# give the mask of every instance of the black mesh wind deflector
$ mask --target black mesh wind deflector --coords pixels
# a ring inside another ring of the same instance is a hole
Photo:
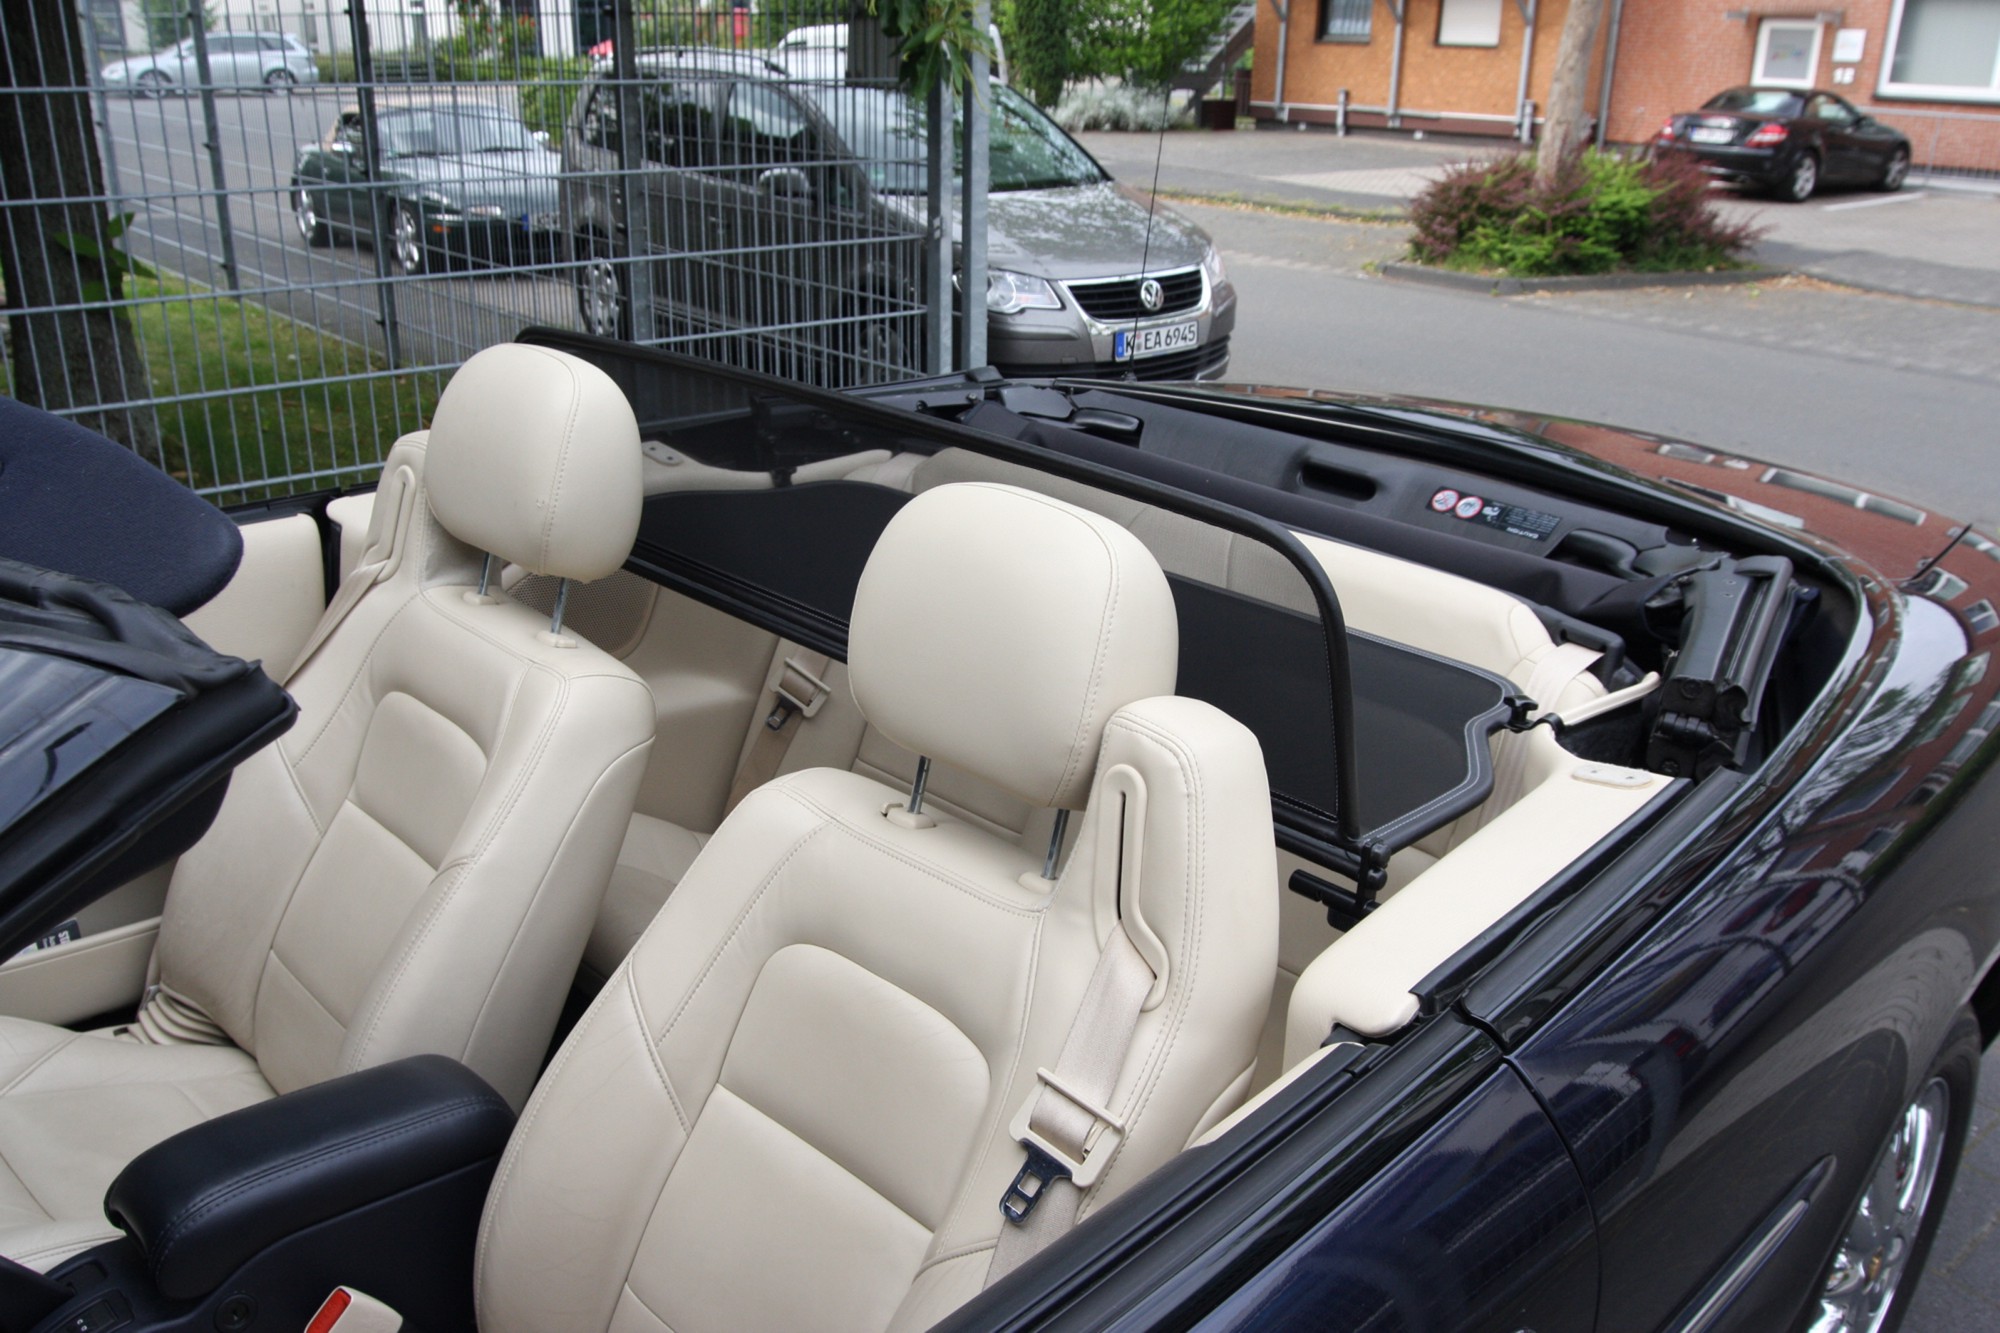
[[[1348,875],[1378,872],[1387,855],[1482,801],[1492,785],[1487,737],[1510,719],[1512,689],[1500,676],[1347,630],[1325,570],[1291,531],[1260,515],[1118,469],[1116,448],[1063,449],[1061,440],[1032,441],[970,428],[957,417],[978,418],[987,391],[972,382],[941,382],[917,413],[634,346],[532,329],[521,340],[572,352],[600,366],[626,391],[648,451],[648,495],[630,568],[657,582],[841,659],[853,596],[876,538],[911,493],[913,468],[949,449],[1041,475],[1058,498],[1077,498],[1111,516],[1154,510],[1269,548],[1293,591],[1268,601],[1167,565],[1181,627],[1179,693],[1211,702],[1251,728],[1264,748],[1280,845]]]

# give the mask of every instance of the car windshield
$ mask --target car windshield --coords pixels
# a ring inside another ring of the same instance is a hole
[[[1729,111],[1780,117],[1795,117],[1801,114],[1804,100],[1799,94],[1782,90],[1737,88],[1716,95],[1703,105],[1705,110]]]
[[[893,90],[844,86],[813,89],[811,95],[848,145],[852,147],[876,191],[912,194],[923,191],[926,124],[923,107],[907,93]],[[1094,161],[1043,113],[1011,89],[997,83],[991,87],[989,190],[1000,192],[1095,184],[1108,179]],[[954,142],[954,174],[962,170],[962,144]]]
[[[473,109],[447,110],[428,109],[387,112],[380,119],[383,148],[393,156],[451,155],[490,152],[523,152],[538,147],[537,141],[521,122],[501,112]]]

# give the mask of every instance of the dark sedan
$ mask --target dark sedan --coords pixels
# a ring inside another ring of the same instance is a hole
[[[290,185],[296,228],[308,245],[326,245],[340,231],[384,245],[400,272],[414,274],[477,263],[531,262],[555,252],[558,156],[507,107],[455,98],[394,102],[380,109],[371,145],[361,108],[347,107],[322,141],[300,149]]]
[[[1909,140],[1900,132],[1864,114],[1838,95],[1829,92],[1737,87],[1712,97],[1699,111],[1673,115],[1657,134],[1658,146],[1693,156],[1710,175],[1800,203],[1824,185],[1858,185],[1892,192],[1903,187],[1912,161]]]
[[[1888,1333],[1912,1298],[1975,1115],[1980,1052],[2000,1031],[2000,545],[1945,516],[1788,467],[1630,431],[1459,405],[1295,389],[959,375],[833,394],[630,344],[535,329],[501,377],[461,369],[422,443],[399,444],[378,490],[257,502],[226,518],[112,445],[0,399],[0,557],[0,616],[0,955],[42,938],[0,1005],[1,1200],[0,1328],[274,1329],[335,1326],[535,1332],[667,1327],[762,1329]],[[490,689],[489,646],[543,672],[622,683],[626,710],[550,720],[545,743],[641,732],[616,801],[574,815],[477,737],[531,696]],[[509,1018],[406,979],[415,958],[541,934],[563,957],[529,975],[542,1015]],[[300,968],[386,969],[329,995],[473,1024],[445,1058],[354,1048],[277,951],[298,936]],[[596,858],[525,878],[570,907],[509,916],[464,885],[532,825]],[[624,515],[594,584],[502,566]],[[470,1066],[503,1046],[542,1081],[514,1133]],[[297,724],[222,791],[226,769],[289,722],[292,705],[246,658],[289,662]],[[255,853],[236,916],[203,911],[202,878]],[[159,893],[100,894],[192,844]],[[464,812],[495,821],[492,846],[431,831]],[[176,976],[223,976],[246,997],[231,1008]],[[1019,781],[1025,765],[1074,774],[1070,794]],[[952,746],[917,748],[890,724],[912,716]],[[595,527],[560,522],[578,493],[607,516]],[[186,612],[211,649],[132,597]],[[566,989],[586,1016],[549,1040]]]

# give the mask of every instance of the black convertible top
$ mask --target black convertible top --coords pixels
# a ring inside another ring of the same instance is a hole
[[[124,447],[77,423],[0,395],[0,556],[44,569],[113,585],[138,600],[183,616],[211,599],[232,577],[241,559],[242,541],[236,525],[221,510]]]

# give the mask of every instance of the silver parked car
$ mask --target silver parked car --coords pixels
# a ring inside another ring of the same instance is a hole
[[[216,32],[205,35],[211,85],[218,88],[261,89],[286,93],[298,85],[318,83],[319,73],[311,51],[298,37],[286,33]],[[118,61],[104,67],[100,74],[107,88],[128,90],[135,95],[155,97],[202,86],[193,36],[163,50]]]
[[[680,337],[709,333],[807,345],[816,329],[842,329],[848,342],[828,350],[892,372],[920,368],[913,323],[896,314],[921,307],[907,267],[885,259],[884,235],[916,239],[923,231],[925,123],[919,102],[897,89],[800,80],[786,67],[758,54],[689,49],[645,52],[638,58],[641,171],[621,174],[621,97],[605,61],[579,95],[563,142],[563,221],[570,234],[580,309],[587,330],[603,336]],[[1219,378],[1226,369],[1237,301],[1212,242],[1198,227],[1118,185],[1089,154],[1028,100],[997,82],[990,88],[988,227],[988,360],[1005,373],[1180,380]],[[633,259],[616,241],[628,209],[642,201],[648,244],[649,308],[632,311]],[[766,365],[809,379],[823,374],[808,345]]]

